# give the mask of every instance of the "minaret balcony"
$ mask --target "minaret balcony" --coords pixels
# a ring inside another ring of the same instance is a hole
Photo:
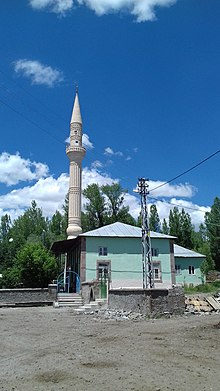
[[[72,146],[68,145],[67,147],[66,145],[66,153],[69,158],[69,159],[80,158],[78,157],[83,158],[86,152],[86,149],[84,147],[78,146]]]

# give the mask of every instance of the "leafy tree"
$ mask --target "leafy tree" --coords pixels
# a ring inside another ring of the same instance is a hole
[[[4,268],[9,267],[12,265],[11,254],[12,256],[12,246],[13,248],[10,238],[10,233],[11,221],[10,216],[6,214],[7,215],[5,215],[1,217],[0,230],[0,270],[2,271]]]
[[[183,208],[182,207],[181,213],[177,207],[175,207],[170,211],[169,218],[169,234],[177,237],[177,243],[182,246],[191,249],[193,248],[193,235],[194,229],[191,222],[191,218],[189,214],[185,212]]]
[[[57,264],[55,258],[50,253],[42,244],[38,243],[27,243],[19,250],[17,254],[16,259],[14,266],[10,269],[4,271],[3,276],[3,284],[7,287],[21,286],[29,288],[42,287],[42,288],[47,286],[49,282],[57,276]]]
[[[184,211],[186,210],[182,209],[180,216],[181,230],[181,245],[189,249],[193,249],[193,236],[194,228],[191,222],[191,218],[189,214]]]
[[[17,249],[21,247],[27,240],[31,241],[31,237],[35,243],[38,237],[38,241],[43,241],[43,236],[42,238],[43,233],[48,231],[48,221],[43,217],[42,210],[38,208],[36,202],[32,200],[31,207],[26,210],[23,215],[19,216],[14,222],[10,230],[10,236],[14,239]]]
[[[213,259],[212,258],[209,242],[207,241],[206,241],[198,248],[198,252],[206,256],[206,258],[202,263],[200,267],[201,271],[204,275],[205,275],[209,274],[207,273],[215,269],[215,263]]]
[[[102,195],[100,187],[96,184],[91,184],[85,189],[84,189],[83,193],[84,197],[89,201],[85,204],[85,209],[87,216],[87,229],[90,230],[101,227],[106,224],[106,209],[104,196]]]
[[[163,219],[162,228],[162,233],[168,235],[169,233],[169,227],[167,223],[166,219]]]
[[[136,225],[135,219],[129,214],[129,207],[124,206],[124,196],[127,192],[127,190],[123,189],[119,183],[114,183],[111,185],[105,185],[101,187],[101,190],[103,194],[107,197],[106,205],[107,217],[106,223],[108,224],[116,222],[122,222],[127,224]]]
[[[1,217],[0,228],[0,240],[3,241],[5,239],[7,239],[11,226],[11,219],[9,215],[7,214],[5,214],[5,215]]]
[[[58,240],[62,240],[66,239],[66,220],[65,215],[63,215],[58,211],[56,211],[51,220],[49,224],[49,231],[51,234],[51,240],[53,241]]]
[[[150,207],[149,220],[149,227],[151,231],[159,232],[161,231],[160,220],[156,205],[152,204]]]
[[[212,206],[210,212],[206,212],[205,217],[205,223],[207,231],[207,236],[210,244],[210,248],[212,259],[214,260],[217,270],[220,270],[220,198],[216,197]]]

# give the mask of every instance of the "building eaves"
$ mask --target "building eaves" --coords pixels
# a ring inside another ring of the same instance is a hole
[[[183,247],[176,244],[174,244],[174,255],[175,257],[190,258],[205,258],[205,255],[201,254]]]

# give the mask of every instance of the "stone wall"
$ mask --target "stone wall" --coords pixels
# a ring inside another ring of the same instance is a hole
[[[54,300],[56,299],[57,290],[56,289],[56,285],[52,284],[45,288],[27,288],[5,289],[0,289],[0,306],[27,306],[48,305],[52,305]]]
[[[182,287],[177,287],[170,289],[137,289],[131,290],[131,289],[109,290],[109,308],[135,312],[154,317],[161,316],[165,314],[183,314],[185,309],[185,296]]]
[[[93,301],[96,299],[100,297],[100,290],[99,285],[100,285],[98,281],[93,281],[89,282],[82,282],[81,285],[81,292],[83,299],[84,304],[87,304],[91,302],[89,301]]]

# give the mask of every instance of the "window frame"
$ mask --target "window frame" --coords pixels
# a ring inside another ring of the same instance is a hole
[[[180,264],[175,264],[175,274],[178,275],[182,274],[182,269]]]
[[[151,253],[152,257],[158,257],[159,255],[159,248],[157,248],[151,247]]]
[[[161,265],[161,261],[157,260],[158,261],[154,261],[152,262],[153,278],[154,282],[158,283],[162,283],[162,274]],[[156,278],[155,277],[155,269],[158,269],[158,276],[160,277]]]
[[[99,274],[99,269],[100,265],[107,266],[108,270],[108,280],[110,283],[111,279],[111,261],[109,260],[105,261],[99,260],[97,260],[96,271],[96,277],[97,281],[100,281]]]
[[[108,248],[104,246],[99,246],[98,251],[98,255],[101,256],[108,256]]]
[[[188,268],[189,275],[195,275],[196,274],[195,271],[195,266],[193,265],[189,265]]]

